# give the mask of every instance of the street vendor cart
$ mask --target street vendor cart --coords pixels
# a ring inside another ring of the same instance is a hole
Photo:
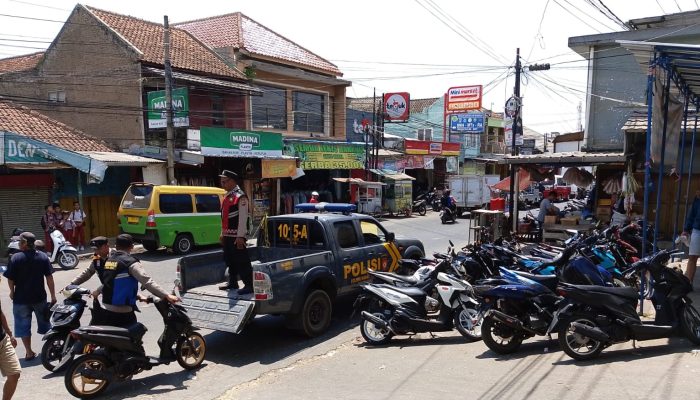
[[[412,212],[413,197],[412,194],[412,181],[416,179],[404,173],[392,171],[373,169],[370,171],[379,176],[380,181],[386,184],[384,192],[382,208],[384,212],[391,214],[389,215],[401,214],[406,216],[410,216]]]
[[[357,178],[332,178],[337,181],[350,184],[350,190],[352,202],[356,204],[358,213],[372,215],[376,217],[381,216],[383,208],[382,205],[383,187],[387,184],[380,182],[367,181]]]

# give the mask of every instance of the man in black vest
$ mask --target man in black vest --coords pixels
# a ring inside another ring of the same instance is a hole
[[[92,275],[97,274],[102,284],[93,294],[102,294],[102,304],[105,310],[97,311],[92,323],[114,326],[127,327],[136,323],[135,311],[139,284],[143,285],[149,292],[161,299],[173,303],[178,302],[180,298],[166,292],[145,272],[138,259],[130,255],[133,245],[133,238],[128,234],[122,234],[116,237],[116,250],[110,254],[107,239],[103,237],[96,237],[91,242],[91,246],[96,247],[96,255],[89,267],[71,282],[72,285],[78,285],[88,280]]]
[[[247,250],[246,243],[248,212],[248,198],[238,185],[238,175],[230,170],[224,170],[220,175],[221,185],[227,192],[223,200],[221,213],[222,223],[222,230],[220,238],[224,254],[224,260],[229,270],[229,282],[219,287],[222,290],[237,290],[239,295],[249,294],[253,292],[252,287],[252,270],[250,258]],[[244,287],[238,290],[238,275],[244,283]]]

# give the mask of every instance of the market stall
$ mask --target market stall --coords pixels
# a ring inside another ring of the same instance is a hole
[[[410,216],[412,212],[412,204],[413,200],[412,191],[412,182],[415,178],[403,173],[392,171],[373,169],[370,171],[379,177],[380,181],[386,184],[383,197],[382,211],[391,214],[402,214],[406,216]]]
[[[367,214],[375,216],[381,216],[383,208],[382,205],[383,187],[387,184],[380,182],[375,182],[367,181],[357,178],[333,178],[335,181],[343,183],[350,183],[350,189],[352,202],[356,204],[358,213]]]

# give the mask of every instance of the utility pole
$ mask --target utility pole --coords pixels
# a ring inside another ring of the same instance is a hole
[[[174,127],[173,118],[172,95],[172,70],[170,58],[170,35],[168,18],[167,14],[164,18],[164,67],[165,83],[166,105],[166,122],[167,120],[166,131],[167,161],[167,174],[168,184],[175,184],[174,163]]]
[[[515,80],[514,95],[517,106],[513,116],[511,146],[511,156],[516,156],[516,139],[518,126],[518,122],[520,115],[520,78],[521,70],[520,55],[520,50],[518,47],[516,51],[515,74]],[[510,189],[509,214],[512,222],[513,234],[517,233],[517,225],[518,217],[515,213],[515,199],[518,197],[516,193],[515,178],[517,165],[511,162],[510,167]]]

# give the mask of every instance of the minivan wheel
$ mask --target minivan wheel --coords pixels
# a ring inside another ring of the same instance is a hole
[[[152,252],[157,251],[159,247],[158,243],[154,241],[144,241],[142,244],[145,250]]]
[[[173,250],[178,254],[186,254],[192,251],[194,245],[192,237],[190,234],[181,233],[176,236],[175,241],[173,246]]]

